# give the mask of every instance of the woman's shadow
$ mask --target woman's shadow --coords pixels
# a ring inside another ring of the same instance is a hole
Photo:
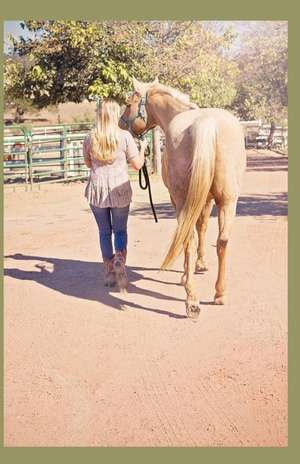
[[[174,318],[185,319],[186,315],[181,315],[164,310],[157,309],[146,307],[136,303],[122,299],[122,295],[114,289],[108,289],[103,286],[102,278],[103,272],[103,264],[98,262],[88,262],[70,259],[51,258],[49,257],[18,254],[8,255],[4,257],[6,258],[23,261],[31,260],[41,262],[33,266],[38,270],[30,271],[23,270],[16,268],[8,268],[4,269],[4,276],[8,276],[20,280],[31,280],[61,293],[65,295],[69,295],[77,298],[100,302],[115,309],[121,310],[127,307],[149,311]],[[171,296],[166,296],[155,291],[138,288],[134,283],[140,280],[157,280],[152,278],[147,278],[138,272],[145,269],[138,267],[128,267],[127,270],[130,283],[128,290],[128,294],[140,294],[162,300],[185,301]],[[146,269],[148,270],[157,270],[159,269]]]

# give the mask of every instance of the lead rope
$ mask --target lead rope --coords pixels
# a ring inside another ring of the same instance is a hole
[[[153,215],[156,223],[158,222],[154,205],[153,203],[151,189],[150,180],[147,168],[146,162],[145,161],[142,167],[139,171],[139,185],[142,190],[144,190],[148,189],[149,199]],[[143,134],[139,137],[140,141],[143,137]],[[144,177],[144,182],[143,184],[142,174]]]
[[[139,171],[139,185],[141,189],[145,190],[148,188],[149,199],[154,218],[156,223],[158,222],[158,220],[156,214],[155,209],[152,198],[151,188],[149,176],[146,164],[145,162],[144,164],[140,170]],[[142,178],[142,174],[143,174],[145,183],[143,184]]]

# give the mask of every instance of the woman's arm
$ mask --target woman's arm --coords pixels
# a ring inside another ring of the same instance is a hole
[[[142,167],[144,163],[144,156],[145,150],[148,144],[147,140],[145,139],[140,142],[140,150],[138,155],[133,158],[129,159],[129,162],[131,166],[132,167],[136,170],[140,170]]]

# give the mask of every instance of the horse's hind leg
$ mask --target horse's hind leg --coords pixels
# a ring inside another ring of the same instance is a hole
[[[218,269],[218,274],[216,283],[215,288],[216,292],[214,300],[215,304],[225,304],[225,266],[227,250],[228,243],[229,237],[235,214],[237,201],[237,197],[236,199],[223,205],[222,203],[218,205],[218,211],[219,233],[217,241]]]
[[[213,205],[212,199],[208,199],[206,203],[196,224],[196,227],[198,235],[197,261],[196,262],[196,272],[206,271],[208,269],[205,258],[205,236],[208,224],[208,222],[211,212]]]
[[[188,263],[187,253],[185,251],[184,256],[184,270],[183,274],[181,278],[181,284],[184,285],[186,284],[187,275]]]
[[[185,275],[184,284],[187,295],[186,304],[186,312],[188,317],[195,319],[197,318],[200,312],[200,307],[197,298],[195,290],[194,274],[196,257],[196,237],[194,233],[188,245],[185,250]]]

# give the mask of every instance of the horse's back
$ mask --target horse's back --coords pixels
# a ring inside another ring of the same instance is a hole
[[[226,110],[218,108],[200,108],[183,112],[177,115],[171,122],[169,126],[167,136],[173,140],[180,139],[185,135],[187,135],[200,125],[206,123],[208,119],[214,124],[217,132],[217,136],[219,140],[223,140],[225,138],[229,138],[229,143],[234,139],[240,142],[244,140],[242,126],[237,118],[233,114]]]
[[[231,138],[233,133],[240,141],[244,139],[243,134],[243,130],[242,126],[236,116],[235,116],[230,112],[226,110],[218,108],[207,108],[203,109],[198,109],[198,116],[194,122],[200,124],[208,118],[214,122],[217,132],[218,138],[226,136],[226,135]]]
[[[214,126],[216,134],[217,147],[216,148],[216,160],[227,159],[228,164],[234,159],[236,163],[240,163],[245,166],[245,153],[244,134],[242,126],[237,118],[233,114],[226,110],[217,108],[208,108],[200,109],[200,108],[182,113],[175,118],[169,126],[170,134],[170,138],[172,141],[172,148],[179,151],[183,150],[186,154],[188,146],[192,153],[193,150],[192,143],[197,137],[198,129],[205,125],[208,128]]]

